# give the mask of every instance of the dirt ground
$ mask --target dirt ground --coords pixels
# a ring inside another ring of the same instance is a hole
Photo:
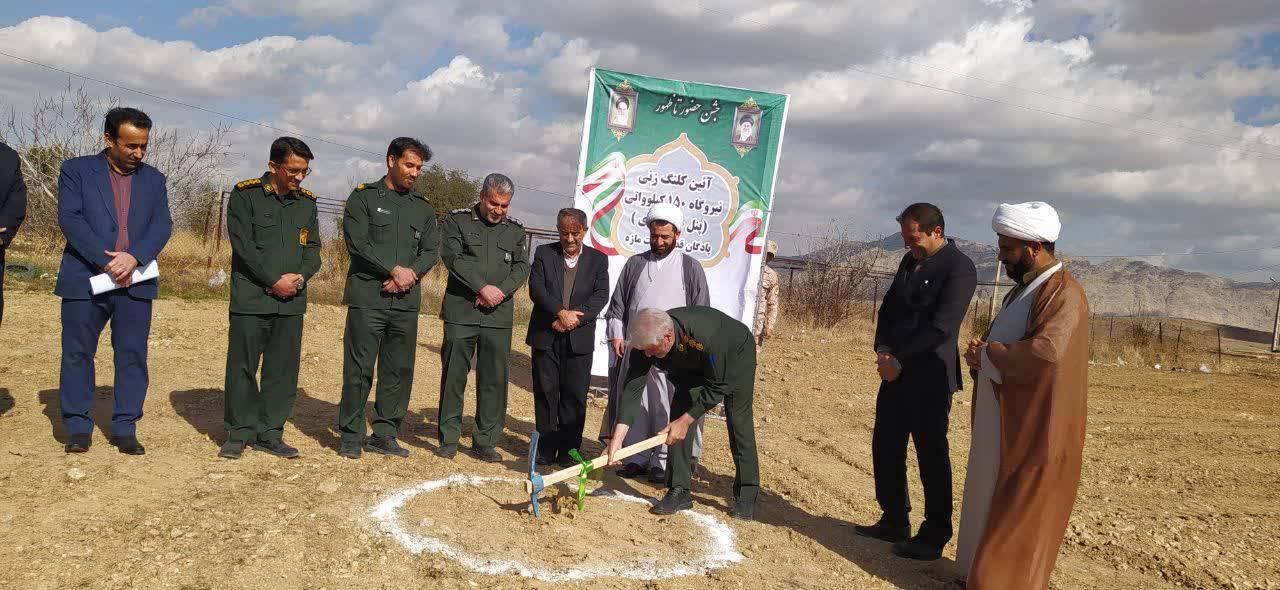
[[[249,450],[241,461],[219,460],[227,319],[225,302],[162,300],[156,304],[151,344],[151,384],[139,435],[149,451],[143,458],[116,453],[100,429],[87,455],[63,454],[56,391],[59,359],[58,302],[51,295],[9,292],[0,341],[0,588],[549,588],[562,586],[513,574],[481,575],[438,553],[410,551],[379,529],[369,512],[395,491],[457,474],[521,478],[532,420],[528,349],[519,343],[513,353],[512,388],[502,464],[485,464],[461,454],[451,462],[433,457],[442,325],[434,315],[421,317],[415,392],[402,437],[413,453],[407,460],[372,455],[355,462],[337,457],[334,425],[339,397],[344,309],[315,305],[307,317],[300,394],[285,436],[303,455],[291,462]],[[1136,366],[1092,368],[1090,421],[1083,487],[1052,583],[1058,588],[1280,588],[1280,420],[1280,374],[1274,361],[1258,361],[1225,374],[1177,373]],[[885,544],[854,536],[850,525],[875,519],[869,451],[876,383],[865,330],[790,332],[764,349],[755,405],[764,486],[755,523],[738,523],[725,515],[733,474],[723,422],[707,421],[705,454],[695,481],[696,510],[731,526],[743,561],[703,574],[649,582],[614,577],[562,585],[598,588],[936,588],[950,571],[954,542],[939,563],[921,564],[892,557]],[[489,499],[464,486],[417,496],[405,506],[404,522],[419,533],[448,531],[470,550],[500,556],[543,554],[547,563],[660,554],[667,537],[684,536],[674,546],[690,552],[697,529],[676,521],[659,522],[640,504],[591,498],[580,516],[550,509],[539,525],[508,505],[521,501],[514,488]],[[958,513],[968,447],[969,393],[959,393],[953,406],[951,436]],[[109,426],[112,368],[106,334],[98,362],[98,421]],[[657,488],[608,475],[606,489],[653,498]],[[603,408],[591,405],[587,432],[595,433]],[[912,501],[922,503],[912,464]],[[530,533],[546,526],[557,535]]]

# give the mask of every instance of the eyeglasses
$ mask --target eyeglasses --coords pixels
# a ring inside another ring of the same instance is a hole
[[[280,164],[275,162],[271,162],[272,167],[276,172],[289,177],[299,177],[304,178],[311,174],[313,170],[308,167],[300,170],[285,168]]]

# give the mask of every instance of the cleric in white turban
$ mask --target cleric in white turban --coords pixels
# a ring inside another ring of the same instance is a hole
[[[965,357],[975,381],[970,448],[957,550],[957,564],[968,576],[956,586],[982,590],[1047,588],[1079,486],[1085,430],[1088,358],[1088,303],[1082,286],[1053,255],[1062,226],[1055,210],[1044,202],[999,205],[991,224],[999,239],[999,258],[1017,286],[1005,296],[1002,309],[985,336],[971,342]]]

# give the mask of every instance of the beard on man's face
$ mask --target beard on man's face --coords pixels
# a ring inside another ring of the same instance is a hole
[[[1024,252],[1022,258],[1017,262],[1005,264],[1005,271],[1008,277],[1020,284],[1024,275],[1032,271],[1032,262],[1028,252]]]

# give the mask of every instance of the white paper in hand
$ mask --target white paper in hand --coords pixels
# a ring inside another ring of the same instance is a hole
[[[108,273],[103,273],[90,278],[92,294],[97,295],[121,288],[121,286],[116,284]],[[142,281],[158,278],[159,274],[158,262],[154,260],[144,267],[135,269],[132,276],[132,283],[136,284]]]

